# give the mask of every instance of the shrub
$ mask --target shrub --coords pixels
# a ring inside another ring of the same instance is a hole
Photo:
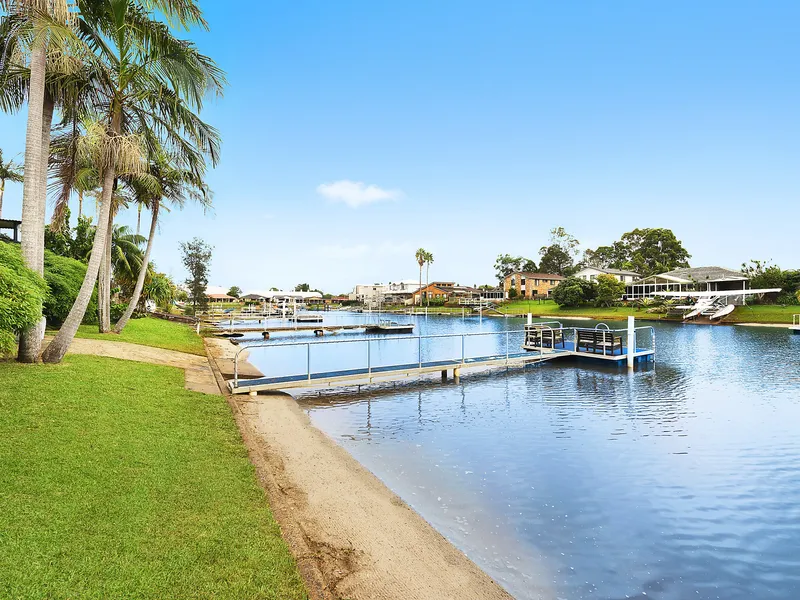
[[[0,242],[0,356],[13,352],[16,345],[15,335],[19,332],[35,325],[41,317],[41,309],[47,290],[45,280],[24,265],[19,249],[16,245]]]
[[[110,321],[115,322],[121,318],[128,306],[128,303],[112,303],[110,309]]]
[[[561,306],[571,307],[584,305],[595,300],[597,296],[597,285],[592,281],[587,280],[575,277],[568,277],[560,282],[553,290],[551,296],[554,301]]]
[[[621,282],[611,275],[606,274],[602,274],[597,277],[596,284],[596,298],[595,303],[599,306],[611,306],[618,302],[625,293],[626,289],[625,283]]]
[[[66,318],[77,296],[86,273],[87,266],[78,260],[58,255],[45,249],[44,267],[45,277],[49,290],[44,305],[44,314],[49,324],[60,325]],[[83,323],[97,323],[97,296],[95,291],[85,314]]]

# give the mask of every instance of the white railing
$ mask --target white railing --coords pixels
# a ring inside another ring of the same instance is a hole
[[[312,350],[316,348],[324,348],[331,345],[352,344],[367,344],[367,355],[366,376],[372,375],[376,367],[384,368],[392,365],[376,365],[373,360],[372,345],[376,342],[387,343],[417,341],[417,360],[414,364],[420,369],[426,366],[465,364],[470,361],[497,359],[504,359],[506,363],[518,354],[510,352],[512,335],[521,335],[524,340],[525,330],[511,330],[495,332],[481,332],[457,334],[443,334],[420,336],[374,337],[355,339],[321,341],[313,342],[295,342],[281,343],[259,342],[241,345],[235,355],[233,388],[239,387],[239,371],[238,364],[240,355],[243,351],[258,347],[275,348],[306,347],[306,363],[305,377],[310,382],[315,372],[311,369],[312,359]],[[423,340],[449,339],[460,340],[460,356],[432,361],[423,361]],[[491,336],[505,338],[501,351],[479,356],[468,356],[466,352],[466,342],[467,338],[486,337]],[[398,368],[410,363],[397,363]],[[517,353],[521,356],[528,353],[524,352]],[[339,369],[344,372],[348,369]]]

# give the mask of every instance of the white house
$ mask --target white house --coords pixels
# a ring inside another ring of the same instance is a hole
[[[396,282],[391,282],[387,284],[380,283],[370,284],[357,284],[349,296],[349,300],[370,304],[400,302],[404,301],[409,298],[419,287],[419,283],[415,280],[408,279]]]
[[[610,275],[619,281],[628,284],[639,279],[640,275],[631,271],[607,268],[591,267],[585,267],[576,273],[575,276],[582,279],[591,281],[596,280],[599,275]]]

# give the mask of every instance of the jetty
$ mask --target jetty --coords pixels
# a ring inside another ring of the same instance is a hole
[[[450,372],[457,380],[464,370],[502,367],[506,369],[524,367],[562,358],[573,357],[609,365],[627,366],[632,369],[636,364],[653,361],[655,353],[655,332],[653,327],[635,327],[631,317],[627,330],[613,330],[604,325],[593,328],[564,327],[558,322],[527,324],[524,330],[419,336],[379,337],[311,342],[272,343],[258,342],[241,346],[234,361],[234,378],[227,383],[233,394],[255,394],[261,391],[307,388],[328,388],[397,381],[440,372],[444,381]],[[305,348],[305,366],[290,373],[253,379],[240,379],[238,372],[239,353],[260,346],[267,347],[274,351]],[[344,344],[358,344],[365,347],[363,354],[358,351],[358,364],[337,369],[315,368],[320,356],[330,356]],[[410,344],[415,346],[415,357],[397,362],[383,362],[372,348],[376,344]],[[479,337],[495,337],[494,350],[472,353],[467,351],[468,342]],[[436,342],[444,342],[445,352],[450,351],[452,357],[442,356],[441,343],[437,353]],[[460,355],[452,356],[452,348],[460,344]]]

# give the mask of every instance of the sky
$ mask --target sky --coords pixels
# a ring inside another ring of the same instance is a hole
[[[179,243],[197,236],[214,246],[210,284],[251,290],[292,287],[301,282],[334,294],[350,291],[354,284],[419,278],[414,251],[423,246],[435,256],[429,277],[468,285],[494,282],[493,260],[502,252],[536,259],[552,227],[562,226],[580,240],[583,249],[609,244],[636,227],[670,227],[691,254],[691,265],[736,267],[751,259],[769,259],[785,268],[800,267],[798,204],[800,151],[799,3],[727,1],[647,3],[637,1],[548,3],[529,1],[302,1],[242,0],[236,3],[200,0],[211,30],[188,35],[227,72],[229,84],[223,98],[209,101],[202,117],[220,130],[223,140],[221,163],[207,175],[215,206],[208,215],[195,206],[163,215],[152,255],[159,270],[184,280]],[[0,146],[7,158],[24,152],[25,114],[0,116]],[[3,216],[19,218],[21,186],[8,183]],[[120,215],[120,223],[135,224],[135,210]]]

